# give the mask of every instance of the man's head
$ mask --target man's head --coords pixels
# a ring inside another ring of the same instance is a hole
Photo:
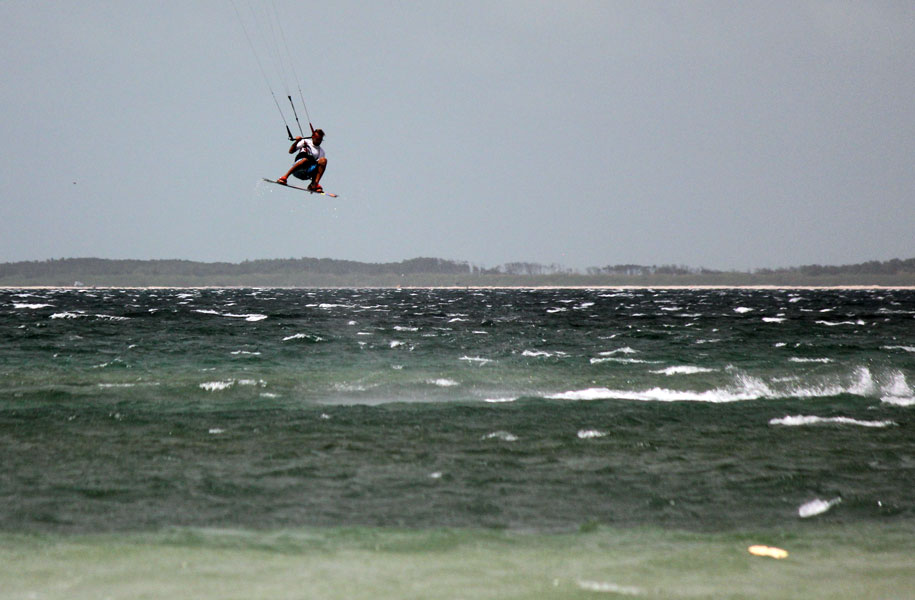
[[[313,131],[312,138],[313,141],[316,146],[320,146],[321,142],[323,141],[324,135],[324,131],[320,128]]]

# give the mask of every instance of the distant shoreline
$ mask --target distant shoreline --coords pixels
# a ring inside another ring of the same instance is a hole
[[[415,285],[393,286],[270,286],[245,285],[155,286],[98,286],[6,285],[0,286],[0,290],[9,291],[18,290],[201,290],[236,289],[323,290],[327,289],[354,290],[376,289],[381,290],[544,290],[641,290],[661,289],[684,290],[713,290],[717,289],[776,290],[792,289],[803,290],[915,290],[915,285],[796,285],[792,284],[782,285],[707,285],[703,284],[693,285],[668,284],[652,285],[625,285],[473,285],[431,286]]]
[[[344,260],[311,258],[258,260],[239,263],[206,263],[183,260],[123,260],[88,258],[74,258],[0,264],[0,288],[195,288],[386,289],[408,288],[427,289],[773,289],[781,288],[856,289],[906,288],[915,285],[915,258],[834,267],[817,265],[775,270],[767,269],[743,272],[694,269],[683,266],[616,265],[589,269],[585,273],[553,265],[545,266],[532,263],[510,263],[494,268],[485,268],[463,262],[434,258],[418,258],[392,263],[365,263]]]

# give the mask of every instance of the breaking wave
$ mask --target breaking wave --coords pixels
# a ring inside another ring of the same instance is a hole
[[[902,372],[892,371],[875,378],[868,367],[857,367],[850,375],[816,378],[805,382],[789,378],[766,379],[738,372],[729,385],[706,390],[679,389],[657,386],[644,389],[613,389],[606,387],[594,387],[549,394],[547,398],[563,400],[589,400],[612,399],[667,402],[689,401],[694,402],[721,403],[765,399],[792,398],[821,398],[849,394],[866,397],[878,397],[884,402],[905,406],[915,404],[915,394]],[[680,373],[675,366],[668,369],[654,372],[668,375]],[[682,373],[695,372],[690,368],[686,368]]]

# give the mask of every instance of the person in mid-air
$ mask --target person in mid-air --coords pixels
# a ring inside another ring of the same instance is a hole
[[[311,138],[296,137],[289,149],[290,154],[297,153],[294,164],[285,175],[277,179],[277,183],[286,185],[288,176],[292,175],[299,179],[306,180],[312,179],[312,183],[307,186],[309,190],[315,192],[323,192],[320,181],[326,168],[327,162],[324,150],[320,147],[324,137],[323,129],[315,129],[312,134]]]

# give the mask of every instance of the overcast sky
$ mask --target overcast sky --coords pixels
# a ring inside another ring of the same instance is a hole
[[[915,10],[913,2],[732,2],[514,1],[328,2],[228,0],[6,1],[0,3],[0,150],[0,262],[68,257],[167,258],[231,262],[265,258],[322,257],[387,263],[421,256],[463,260],[490,267],[515,260],[579,268],[625,263],[676,264],[726,269],[845,263],[915,257]],[[270,90],[288,107],[287,85],[299,105],[297,78],[314,125],[327,131],[325,189],[341,195],[336,201],[259,183],[262,177],[279,177],[291,164],[285,127]],[[256,15],[272,13],[275,5],[298,78],[274,74],[283,61]]]

